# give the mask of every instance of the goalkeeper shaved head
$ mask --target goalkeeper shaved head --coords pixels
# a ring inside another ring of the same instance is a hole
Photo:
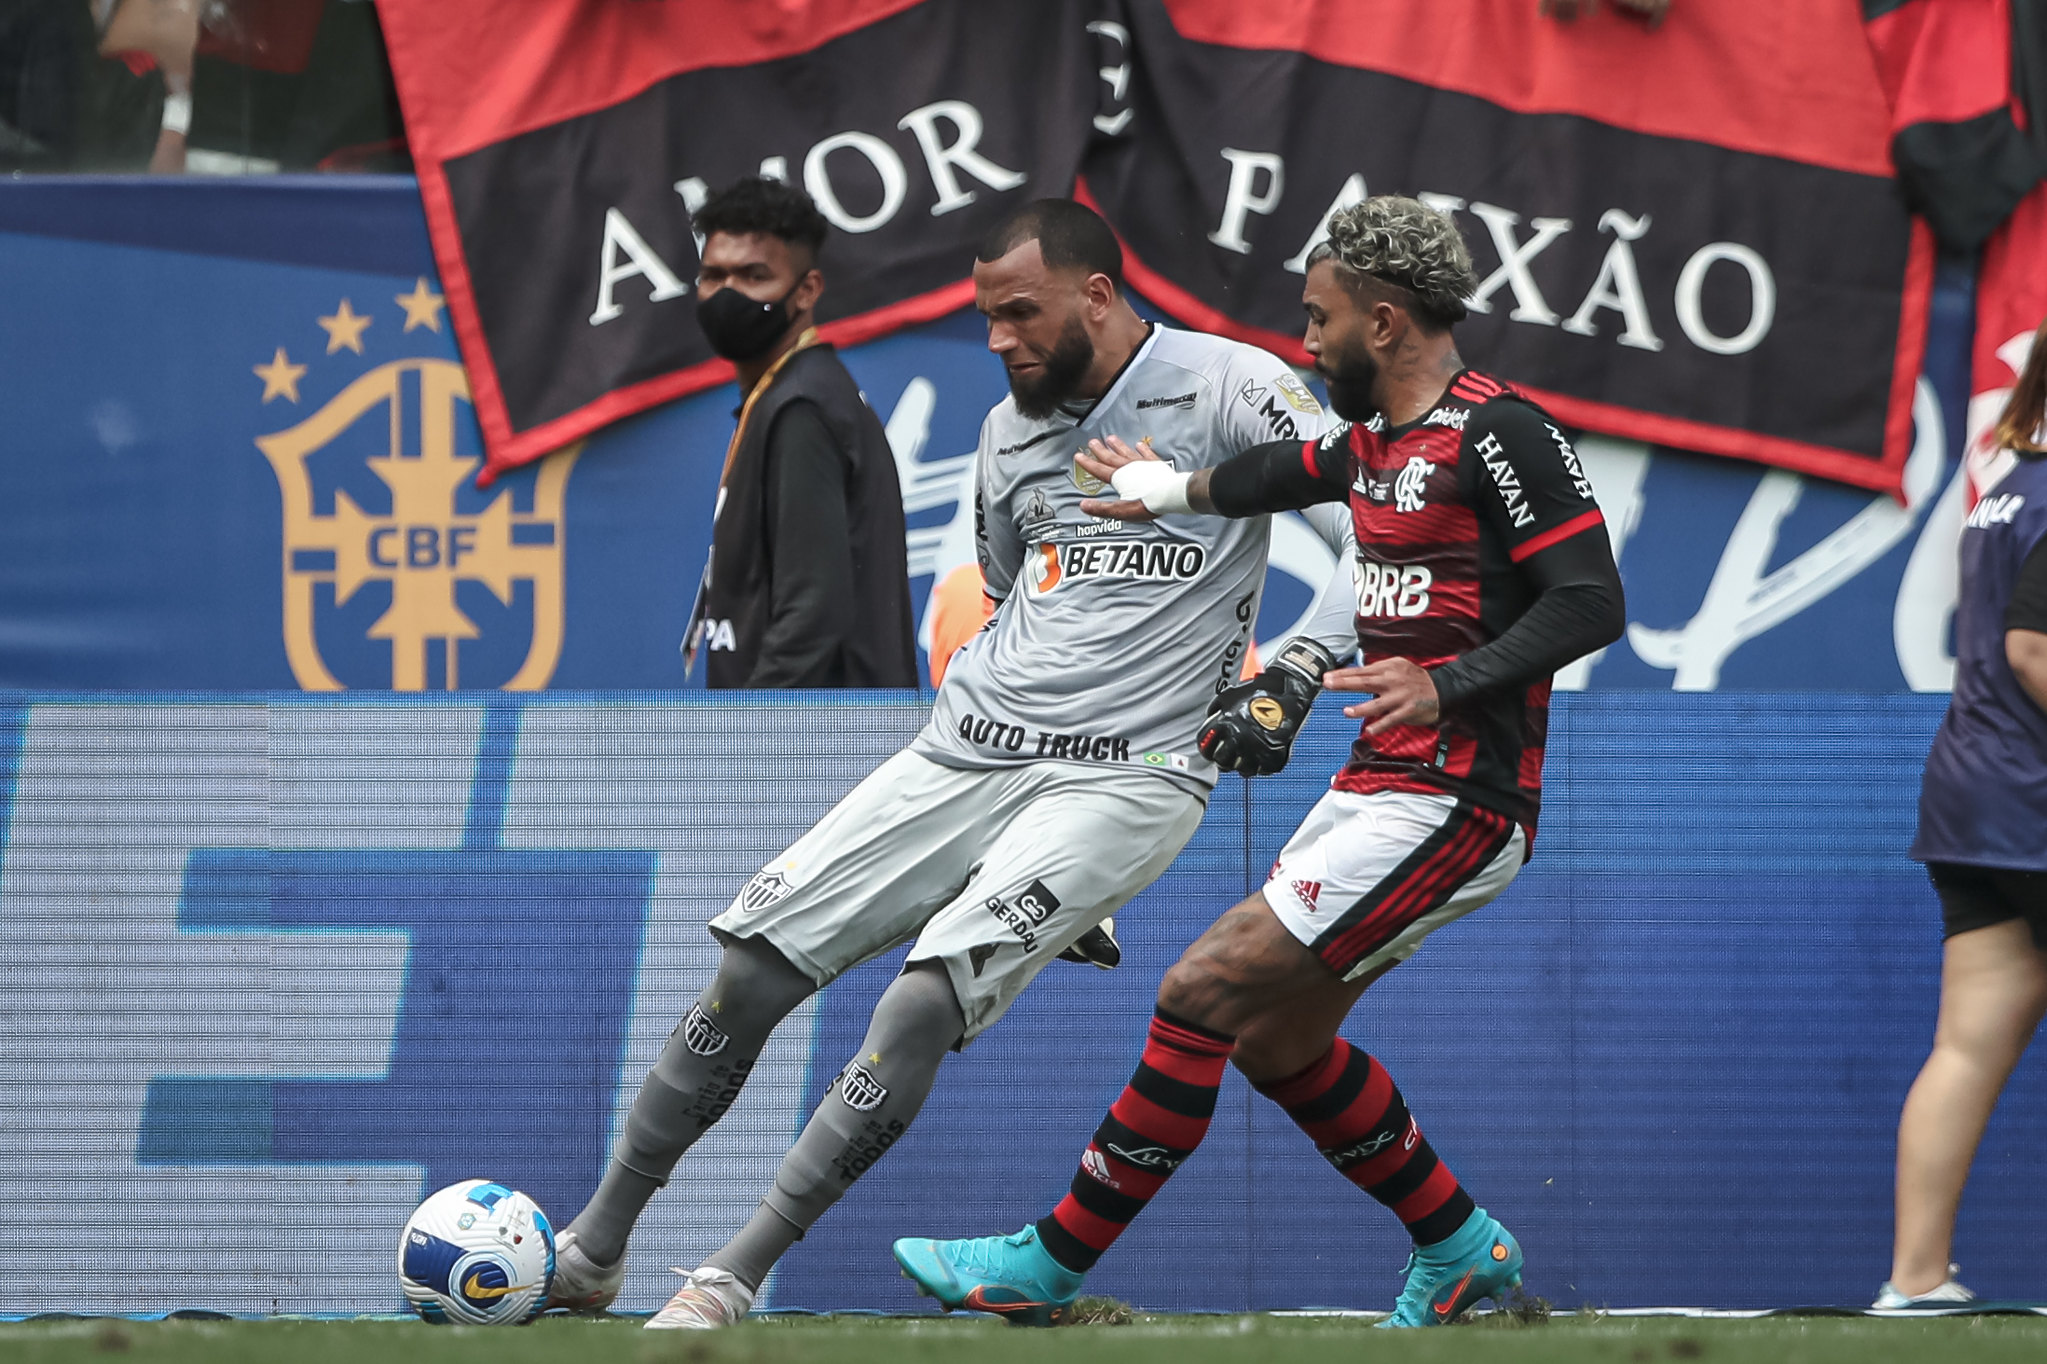
[[[1049,417],[1059,406],[1098,397],[1145,337],[1146,327],[1123,298],[1123,255],[1113,232],[1095,212],[1072,200],[1042,199],[1023,206],[998,225],[981,243],[973,271],[976,307],[989,319],[989,349],[1004,362],[1017,412],[1034,421]]]

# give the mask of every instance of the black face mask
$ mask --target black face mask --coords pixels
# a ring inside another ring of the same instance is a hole
[[[779,300],[762,303],[728,286],[720,289],[708,298],[699,300],[696,309],[699,323],[713,351],[722,358],[736,362],[752,360],[769,350],[786,332],[791,321],[786,305],[802,282],[800,276],[797,284]]]

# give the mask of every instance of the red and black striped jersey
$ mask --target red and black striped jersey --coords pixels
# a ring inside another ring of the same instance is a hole
[[[1527,612],[1542,590],[1520,566],[1534,554],[1588,532],[1599,534],[1598,552],[1609,556],[1594,492],[1567,437],[1545,413],[1497,380],[1468,368],[1458,374],[1437,404],[1417,422],[1387,430],[1380,421],[1347,425],[1299,448],[1306,473],[1326,491],[1345,488],[1356,529],[1357,631],[1365,663],[1399,656],[1434,671],[1443,703],[1440,723],[1360,736],[1333,786],[1346,791],[1447,791],[1506,814],[1533,830],[1538,812],[1551,680],[1548,674],[1510,686],[1469,688],[1454,662],[1496,640]]]

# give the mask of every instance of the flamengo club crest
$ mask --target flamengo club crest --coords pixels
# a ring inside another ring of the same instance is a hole
[[[289,666],[307,692],[380,684],[395,691],[454,690],[464,684],[522,691],[543,689],[559,661],[564,631],[564,494],[580,445],[541,461],[525,507],[509,483],[479,493],[471,487],[481,456],[457,452],[462,439],[475,440],[465,371],[452,359],[416,357],[392,360],[358,376],[300,423],[255,440],[278,480],[282,504],[283,635]],[[329,335],[328,351],[363,352],[362,334],[376,319],[355,314],[345,300],[334,316],[318,319]],[[256,367],[267,402],[280,395],[294,402],[306,366],[290,364],[282,347],[270,365]],[[439,299],[422,280],[413,296],[399,296],[408,324],[439,330]]]

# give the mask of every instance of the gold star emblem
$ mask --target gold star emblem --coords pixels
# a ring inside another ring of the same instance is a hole
[[[440,332],[440,312],[445,305],[443,296],[432,291],[425,277],[419,277],[413,292],[395,296],[395,301],[407,312],[403,332],[408,333],[421,325],[435,332]]]
[[[372,322],[371,316],[353,314],[349,299],[343,298],[335,315],[319,317],[317,322],[328,334],[327,354],[333,354],[345,347],[358,354],[363,354],[362,333]]]
[[[882,1059],[881,1055],[878,1051],[869,1054],[868,1059],[869,1064],[880,1064]]]
[[[262,400],[264,404],[281,395],[296,404],[299,400],[297,385],[306,372],[308,366],[290,363],[284,347],[278,347],[270,364],[254,366],[252,371],[265,382]]]

